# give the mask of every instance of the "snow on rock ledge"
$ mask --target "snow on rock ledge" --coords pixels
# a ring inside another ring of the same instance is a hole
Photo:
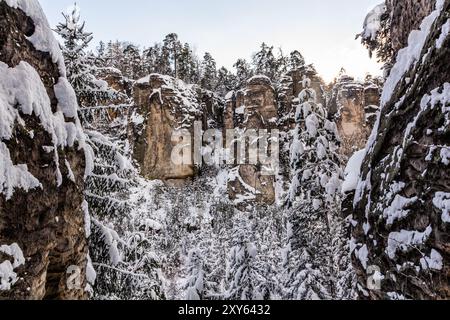
[[[342,192],[345,193],[350,192],[356,190],[357,184],[361,169],[362,164],[366,151],[364,149],[355,153],[349,160],[347,166],[345,170],[345,180],[342,187]]]

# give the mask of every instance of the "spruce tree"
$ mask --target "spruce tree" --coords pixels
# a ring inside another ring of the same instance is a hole
[[[262,300],[264,297],[260,287],[265,281],[258,268],[257,257],[257,248],[254,242],[250,238],[250,225],[246,218],[239,215],[236,220],[232,233],[231,239],[233,247],[231,248],[228,259],[226,280],[227,286],[226,299],[233,300]]]
[[[224,96],[229,92],[234,89],[235,78],[234,75],[229,72],[226,68],[223,67],[218,70],[217,77],[217,82],[214,91],[221,96]]]
[[[198,63],[196,58],[193,52],[188,43],[185,43],[180,53],[178,61],[178,77],[186,83],[191,84],[196,84],[199,80],[198,67]]]
[[[123,75],[128,78],[133,79],[138,79],[143,76],[142,61],[140,51],[138,47],[132,44],[128,44],[125,48],[123,52],[124,57],[123,64],[122,69],[123,67]]]
[[[202,88],[212,91],[216,87],[217,81],[217,69],[216,62],[210,53],[206,52],[203,59],[202,64],[202,75],[201,84]]]
[[[178,35],[175,33],[169,33],[165,38],[163,42],[162,53],[161,58],[162,68],[163,74],[169,75],[178,78],[178,63],[180,52],[181,54],[182,45],[178,38]],[[164,65],[167,64],[169,65]]]
[[[235,89],[239,89],[243,88],[247,81],[247,80],[251,78],[253,74],[250,64],[244,59],[240,59],[234,64],[234,68],[236,69],[236,72]]]
[[[186,300],[204,300],[204,296],[205,284],[204,286],[205,278],[204,263],[201,256],[201,252],[197,249],[194,249],[189,252],[188,261],[188,277],[186,281],[185,287],[186,293]]]
[[[270,47],[263,42],[260,49],[261,50],[254,54],[253,59],[253,63],[254,73],[260,75],[264,75],[268,77],[273,80],[275,80],[278,73],[279,65],[278,67],[278,62],[273,53],[273,47]]]
[[[303,56],[299,51],[295,50],[296,51],[291,52],[289,59],[289,69],[292,70],[299,70],[305,67],[305,60]]]
[[[339,144],[336,125],[328,120],[327,112],[323,106],[317,102],[316,92],[310,87],[311,81],[304,76],[303,83],[303,89],[299,95],[299,103],[296,114],[296,126],[293,133],[293,138],[290,163],[292,172],[292,180],[287,201],[288,207],[292,208],[287,216],[288,228],[287,243],[285,253],[285,268],[287,295],[287,299],[331,299],[333,289],[332,278],[332,265],[331,224],[339,213],[340,198],[339,200],[342,173],[340,158],[337,152]]]
[[[91,33],[85,31],[85,22],[81,22],[80,17],[80,12],[79,7],[75,4],[70,12],[66,14],[62,13],[65,21],[57,25],[56,31],[63,40],[62,50],[67,70],[67,78],[74,89],[80,106],[82,107],[95,105],[99,101],[114,97],[116,92],[107,86],[106,82],[98,80],[95,75],[97,70],[95,66],[95,57],[91,54],[85,52],[93,38]]]

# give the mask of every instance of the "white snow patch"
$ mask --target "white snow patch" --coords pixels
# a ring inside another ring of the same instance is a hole
[[[407,71],[409,71],[413,65],[418,62],[428,36],[432,26],[441,12],[443,5],[443,1],[439,1],[436,5],[436,10],[434,11],[421,22],[420,30],[415,30],[410,33],[408,40],[408,47],[401,49],[398,53],[397,58],[389,76],[385,83],[381,99],[381,104],[382,108],[390,101],[395,90],[398,84]]]
[[[450,32],[450,19],[442,26],[441,33],[440,37],[436,40],[436,48],[438,49],[442,48],[443,44],[447,37]]]
[[[345,180],[342,186],[342,192],[345,193],[356,190],[360,174],[363,161],[365,157],[366,150],[364,149],[357,152],[350,158],[345,171]]]
[[[421,266],[423,270],[427,270],[431,269],[436,270],[442,270],[443,266],[443,258],[441,254],[434,249],[432,249],[430,257],[425,256],[425,257],[420,260]]]
[[[411,251],[416,246],[424,244],[428,239],[432,232],[431,226],[428,226],[424,232],[414,231],[401,230],[400,232],[393,232],[389,234],[388,241],[388,245],[386,251],[390,259],[395,259],[398,251],[404,252],[405,253]]]
[[[245,111],[246,107],[244,106],[243,106],[236,108],[235,111],[236,114],[240,114],[241,115],[245,114]]]
[[[386,208],[383,213],[383,217],[387,220],[387,225],[392,225],[396,220],[400,220],[406,217],[410,214],[410,210],[406,210],[405,208],[413,204],[418,201],[417,197],[410,198],[406,198],[402,196],[397,194],[389,207]]]
[[[65,164],[68,171],[68,175],[67,176],[71,181],[75,183],[76,181],[75,182],[75,177],[70,165],[71,164],[67,161],[69,160],[65,160]]]
[[[448,223],[450,223],[450,193],[438,192],[437,192],[433,200],[433,204],[437,209],[442,210],[442,215],[441,217],[443,222]]]
[[[28,172],[28,168],[26,164],[13,165],[11,158],[9,150],[6,145],[2,142],[0,142],[0,193],[5,194],[6,200],[10,200],[13,195],[14,191],[18,188],[23,190],[27,192],[32,189],[38,188],[42,188],[42,186],[38,179],[35,178],[32,174]]]
[[[17,282],[18,278],[15,269],[25,264],[25,259],[22,251],[18,244],[14,243],[11,245],[4,245],[0,246],[0,252],[6,254],[14,259],[13,264],[8,260],[0,263],[0,291],[5,291],[10,290],[13,285]]]
[[[225,97],[226,102],[227,101],[232,100],[235,95],[235,91],[231,91],[227,93]]]
[[[364,269],[367,269],[368,263],[368,250],[367,245],[364,245],[363,247],[358,250],[357,251],[356,255],[361,263]]]
[[[85,199],[82,204],[82,209],[84,216],[84,222],[85,234],[86,238],[89,238],[91,234],[91,220],[89,210],[89,206],[87,201]]]

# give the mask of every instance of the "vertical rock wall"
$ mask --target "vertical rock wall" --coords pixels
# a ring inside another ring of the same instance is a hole
[[[65,78],[65,69],[60,51],[38,2],[34,0],[20,0],[11,2],[0,1],[0,270],[0,299],[82,299],[88,297],[85,291],[86,283],[87,247],[83,190],[85,170],[84,137],[78,117],[75,94]]]
[[[449,299],[450,267],[449,227],[450,191],[450,71],[447,64],[450,59],[450,45],[449,28],[450,0],[438,1],[443,6],[427,17],[421,31],[415,31],[411,38],[414,42],[399,54],[383,91],[381,115],[370,138],[354,201],[352,249],[354,265],[358,273],[361,299]],[[401,11],[412,12],[404,17],[405,29],[399,32],[406,37],[408,26],[417,25],[414,14],[417,7],[410,1],[396,1],[394,5],[394,12]]]

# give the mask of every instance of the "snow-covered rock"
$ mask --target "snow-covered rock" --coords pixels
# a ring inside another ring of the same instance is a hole
[[[345,180],[342,186],[342,193],[350,192],[356,190],[361,169],[362,164],[366,153],[365,148],[355,153],[349,160],[347,166],[345,170]]]
[[[84,229],[85,214],[82,209],[84,184],[84,178],[92,168],[91,153],[85,142],[85,136],[77,115],[78,107],[74,91],[68,83],[61,51],[44,14],[37,0],[0,0],[0,221],[0,298],[29,299],[55,298],[78,299],[86,296],[82,288],[69,289],[65,284],[68,276],[67,270],[71,266],[77,267],[80,272],[79,280],[82,286],[85,281],[84,271],[86,267],[87,245]]]
[[[366,153],[356,191],[353,216],[353,236],[357,247],[367,246],[369,260],[362,265],[358,260],[359,256],[354,256],[355,267],[360,271],[359,284],[362,289],[366,288],[368,278],[364,265],[374,265],[385,275],[391,275],[382,280],[382,290],[366,291],[367,297],[381,299],[392,297],[394,292],[411,299],[449,299],[448,281],[449,271],[443,267],[449,264],[448,233],[448,201],[450,173],[446,153],[449,147],[450,113],[450,71],[448,67],[450,39],[446,26],[450,9],[450,0],[433,1],[388,1],[397,27],[400,12],[407,13],[400,20],[402,26],[396,35],[403,39],[413,25],[420,29],[409,33],[407,46],[397,52],[397,58],[383,89],[381,112],[366,148]],[[423,6],[424,2],[433,3],[433,11],[420,22],[416,21],[417,6]],[[416,284],[413,278],[421,280]]]

